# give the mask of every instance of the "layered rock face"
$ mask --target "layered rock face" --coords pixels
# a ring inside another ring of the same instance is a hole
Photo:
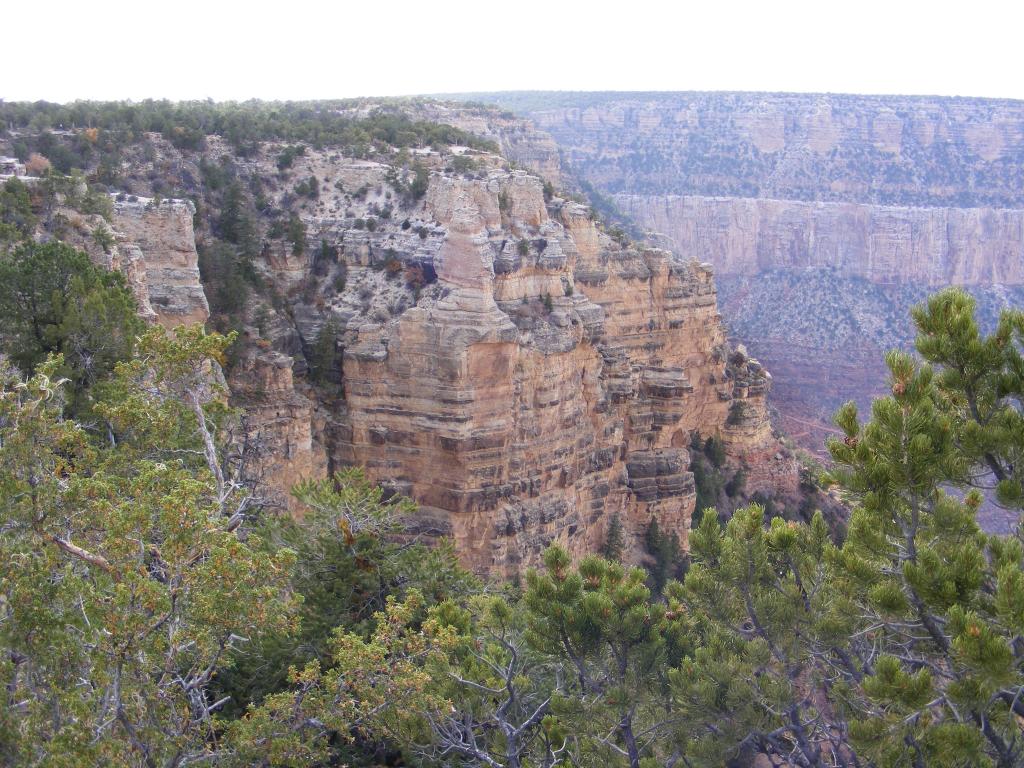
[[[345,353],[343,376],[348,424],[339,455],[420,501],[424,526],[452,536],[468,564],[477,570],[509,574],[537,561],[546,544],[558,539],[578,555],[599,548],[612,515],[619,515],[635,546],[652,517],[685,539],[695,498],[687,448],[692,431],[705,435],[724,431],[741,452],[778,451],[763,408],[768,378],[760,369],[745,367],[743,380],[732,375],[709,268],[677,260],[664,250],[618,246],[596,228],[585,207],[560,200],[545,206],[539,179],[521,172],[492,172],[483,181],[434,176],[426,197],[425,211],[446,234],[433,262],[442,291],[437,299],[419,303],[382,328],[364,324]],[[764,484],[795,485],[796,468],[783,460],[782,480],[764,475]],[[727,425],[730,411],[742,402],[750,415]]]
[[[209,316],[209,306],[201,283],[193,225],[194,205],[186,200],[136,199],[132,201],[115,199],[112,222],[117,243],[108,265],[123,271],[127,276],[143,315],[155,319],[167,327],[198,322],[205,323]]]
[[[483,96],[529,116],[556,139],[572,169],[613,198],[622,211],[652,233],[650,240],[685,257],[715,264],[722,309],[730,334],[742,340],[780,379],[772,397],[786,429],[806,447],[821,453],[834,408],[851,397],[866,405],[885,388],[884,350],[894,346],[909,347],[914,339],[908,310],[931,291],[950,284],[966,286],[979,298],[983,324],[991,323],[1001,307],[1019,300],[1024,277],[1024,103],[1000,100],[739,93],[616,94],[520,94]]]
[[[452,125],[493,141],[499,146],[502,155],[540,175],[543,179],[562,189],[571,189],[575,187],[573,177],[564,173],[558,146],[550,134],[508,112],[500,112],[487,108],[468,108],[462,104],[450,104],[433,101],[418,103],[415,108],[416,114],[425,119]]]
[[[116,240],[106,264],[125,273],[143,316],[168,328],[184,324],[205,323],[211,314],[200,277],[193,221],[195,206],[188,200],[137,198],[115,200],[111,225]],[[326,475],[327,460],[323,445],[312,438],[318,423],[314,402],[299,391],[293,378],[293,358],[270,349],[251,347],[236,365],[228,382],[233,404],[244,407],[246,434],[238,439],[246,441],[267,502],[282,508],[297,509],[289,490],[297,481]]]
[[[921,208],[845,203],[808,203],[768,199],[617,195],[615,199],[624,213],[667,237],[672,249],[685,256],[700,256],[715,264],[719,275],[752,275],[770,269],[827,269],[845,277],[860,277],[876,283],[911,282],[928,286],[961,285],[1024,285],[1024,210],[981,208]]]
[[[757,361],[726,343],[710,266],[605,234],[587,206],[554,196],[551,186],[496,154],[461,146],[350,158],[335,150],[307,147],[287,172],[277,164],[286,144],[266,142],[244,157],[230,157],[229,171],[242,189],[260,189],[266,220],[252,210],[250,223],[261,243],[250,257],[263,291],[251,290],[245,307],[230,320],[242,335],[227,382],[261,453],[253,465],[276,503],[289,507],[288,488],[344,465],[361,466],[370,478],[419,502],[414,532],[452,537],[466,565],[481,573],[511,575],[538,561],[546,545],[557,540],[577,556],[598,550],[614,517],[623,523],[628,559],[643,560],[643,535],[653,518],[685,543],[696,498],[689,448],[694,437],[721,436],[733,467],[746,467],[749,489],[785,495],[796,491],[797,467],[771,430],[764,401],[772,379]],[[124,198],[116,206],[109,266],[125,270],[146,314],[167,326],[208,317],[198,277],[191,208],[188,203]],[[153,135],[150,153],[161,166],[181,171],[171,182],[184,188],[231,152],[221,140],[208,136],[204,154],[189,156]],[[141,153],[132,180],[152,177],[151,161]],[[224,210],[201,227],[198,237],[212,237]],[[422,195],[411,190],[424,168],[430,176]],[[317,194],[296,194],[311,179]]]
[[[675,194],[950,207],[1024,207],[1024,103],[1006,100],[926,97],[707,92],[703,93],[516,93],[479,96],[531,117],[539,128],[553,135],[573,169],[608,193]]]
[[[301,509],[289,490],[303,480],[324,478],[327,474],[328,459],[321,433],[325,427],[326,419],[307,389],[297,384],[293,376],[294,358],[282,353],[250,347],[233,369],[228,382],[234,404],[243,408],[245,416],[246,438],[254,450],[254,463],[262,494],[270,504],[301,515]]]

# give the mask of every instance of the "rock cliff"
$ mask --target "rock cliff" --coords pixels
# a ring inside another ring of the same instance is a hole
[[[719,275],[752,275],[770,269],[826,269],[846,277],[861,277],[876,283],[908,282],[933,287],[948,285],[1024,285],[1024,209],[961,208],[925,208],[846,203],[809,203],[768,199],[617,195],[614,199],[623,211],[647,227],[665,235],[672,249],[684,256],[699,256],[715,264]]]
[[[193,227],[194,205],[188,200],[155,200],[151,198],[136,198],[130,201],[126,199],[115,200],[111,222],[116,240],[116,247],[112,250],[109,266],[119,269],[127,275],[143,315],[157,320],[167,327],[190,323],[205,323],[209,316],[209,307],[201,282]]]
[[[687,448],[692,434],[724,434],[735,460],[763,465],[750,487],[795,492],[796,468],[792,458],[782,456],[765,415],[766,372],[743,358],[730,367],[710,269],[657,249],[620,245],[598,230],[585,207],[562,199],[545,203],[540,179],[524,172],[495,170],[478,179],[433,175],[421,213],[440,242],[429,258],[438,278],[435,293],[384,323],[348,320],[342,375],[346,410],[334,451],[339,460],[357,465],[420,502],[423,529],[452,536],[467,563],[479,571],[511,573],[537,561],[545,545],[558,539],[578,555],[599,548],[613,514],[619,516],[630,536],[632,556],[652,516],[685,539],[695,498]],[[348,264],[349,277],[363,267],[357,260]],[[744,418],[730,418],[731,409],[744,409]]]
[[[533,119],[538,128],[552,134],[572,168],[601,189],[611,193],[696,195],[950,207],[1024,207],[1024,102],[961,98],[816,94],[701,92],[679,93],[536,93],[487,94],[473,98],[492,101]]]
[[[608,234],[587,206],[557,194],[551,180],[520,168],[524,164],[559,178],[558,154],[549,138],[498,112],[416,102],[412,113],[476,130],[519,160],[480,147],[437,141],[430,147],[360,147],[353,151],[264,140],[239,153],[220,136],[206,136],[201,149],[183,150],[156,133],[125,152],[123,185],[110,224],[114,247],[93,256],[127,273],[144,314],[166,325],[203,320],[240,334],[227,374],[233,403],[244,410],[248,439],[260,449],[253,467],[282,508],[293,483],[349,464],[363,467],[370,478],[418,501],[420,511],[410,525],[419,534],[451,536],[465,563],[480,573],[511,575],[537,562],[548,543],[558,540],[577,556],[599,549],[614,518],[622,522],[630,561],[644,559],[643,535],[653,519],[685,544],[697,497],[689,447],[715,435],[726,448],[728,466],[745,471],[746,491],[792,498],[797,492],[798,464],[773,433],[764,402],[772,379],[758,361],[727,343],[710,265]],[[156,185],[196,197],[203,212],[193,230],[193,205],[180,199],[153,200]]]
[[[884,350],[913,344],[908,310],[929,291],[950,284],[967,286],[979,298],[984,322],[991,322],[1000,307],[1021,299],[1024,269],[1024,103],[1002,100],[802,94],[712,93],[515,93],[477,96],[532,117],[536,126],[554,136],[571,169],[613,199],[622,211],[651,233],[651,243],[715,264],[723,314],[731,335],[740,338],[779,378],[771,399],[787,432],[820,454],[833,411],[845,400],[854,398],[864,405],[884,389]]]

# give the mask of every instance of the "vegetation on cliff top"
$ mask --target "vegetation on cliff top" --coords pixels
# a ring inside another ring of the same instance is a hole
[[[358,156],[375,146],[399,148],[460,145],[497,152],[494,143],[447,124],[414,119],[403,113],[399,103],[380,102],[366,108],[367,115],[356,116],[354,108],[362,106],[359,100],[295,102],[214,102],[210,101],[178,102],[146,100],[138,103],[80,101],[67,104],[0,102],[0,126],[18,136],[14,143],[19,159],[26,159],[32,150],[45,155],[63,172],[91,167],[93,160],[139,139],[147,132],[159,133],[180,149],[201,150],[208,135],[222,135],[242,156],[251,153],[260,141],[306,142],[317,147],[339,147]],[[59,140],[53,132],[74,131],[70,146]]]

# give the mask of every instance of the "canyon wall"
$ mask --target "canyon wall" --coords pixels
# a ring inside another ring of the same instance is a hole
[[[531,117],[537,127],[553,135],[571,169],[608,193],[701,195],[811,201],[864,202],[887,205],[1024,208],[1024,103],[1010,100],[829,94],[727,93],[546,93],[493,94],[479,97]]]
[[[540,179],[524,172],[495,170],[476,180],[434,174],[420,216],[438,237],[436,250],[415,248],[407,257],[420,260],[428,252],[438,280],[431,296],[382,323],[348,317],[341,381],[345,392],[345,409],[334,450],[337,460],[365,467],[369,475],[420,502],[419,530],[452,537],[465,561],[477,571],[509,575],[537,562],[550,541],[560,541],[576,556],[599,549],[614,515],[626,529],[630,558],[640,558],[642,534],[654,516],[685,543],[695,499],[688,449],[692,434],[724,436],[733,462],[756,465],[750,489],[795,493],[797,464],[781,452],[764,411],[769,378],[754,360],[729,360],[710,268],[658,249],[619,245],[598,230],[584,206],[558,199],[545,203]],[[348,263],[349,275],[366,268],[357,257]],[[399,240],[391,239],[398,258],[404,253]]]
[[[715,264],[719,275],[750,275],[772,269],[826,269],[847,277],[861,277],[876,283],[912,282],[933,287],[959,285],[1024,284],[1024,210],[981,208],[920,208],[851,203],[820,203],[748,198],[712,198],[696,196],[644,196],[620,194],[613,198],[622,211],[647,227],[664,235],[671,248],[684,257],[701,257]]]
[[[1024,299],[1024,103],[1005,100],[815,94],[700,93],[523,93],[475,95],[526,115],[556,140],[570,169],[611,197],[622,213],[649,232],[649,242],[715,265],[721,307],[730,335],[741,339],[777,376],[771,399],[784,429],[806,447],[821,454],[834,409],[851,397],[865,406],[886,387],[882,355],[889,347],[912,347],[914,333],[908,311],[931,291],[951,284],[967,287],[978,299],[982,326],[991,327],[1000,309]]]
[[[115,195],[110,225],[115,244],[106,255],[83,241],[80,245],[93,249],[93,258],[125,273],[143,317],[169,328],[183,324],[206,323],[211,313],[201,280],[193,221],[196,208],[190,200],[148,198],[122,195]],[[319,422],[315,401],[293,378],[293,358],[265,346],[248,346],[230,371],[228,382],[233,404],[243,409],[245,426],[266,501],[277,507],[298,510],[288,490],[300,480],[326,476],[327,460],[325,447],[313,438]]]
[[[772,378],[756,359],[727,343],[710,265],[607,234],[586,205],[557,195],[549,177],[558,170],[551,140],[497,113],[475,110],[447,115],[509,147],[517,143],[517,164],[496,153],[457,146],[353,157],[333,149],[307,147],[286,171],[277,163],[287,144],[267,142],[242,157],[218,136],[207,136],[203,151],[184,152],[156,134],[124,164],[129,193],[116,194],[109,224],[96,215],[83,224],[80,242],[98,260],[125,273],[145,316],[166,326],[205,321],[240,333],[226,372],[233,405],[240,409],[268,501],[302,514],[287,490],[295,483],[349,465],[362,467],[370,479],[417,501],[419,510],[409,524],[415,535],[452,537],[465,564],[481,574],[510,576],[540,562],[542,550],[556,540],[577,557],[599,550],[614,519],[622,524],[628,561],[645,560],[644,534],[654,518],[685,545],[697,498],[689,448],[714,436],[723,442],[731,471],[744,470],[746,494],[761,493],[792,503],[798,494],[798,462],[774,434],[765,405]],[[205,275],[210,302],[200,281],[198,252],[242,259],[241,245],[215,239],[225,218],[223,199],[203,185],[190,188],[209,214],[193,221],[194,205],[182,199],[157,199],[148,185],[153,178],[186,191],[215,166],[245,190],[260,190],[262,211],[247,209],[258,246],[249,257],[254,273],[245,302],[228,317],[216,302],[225,289],[214,270]],[[109,227],[114,245],[103,251],[88,228]],[[519,168],[519,163],[548,169],[545,178]],[[426,169],[423,193],[412,193],[412,183]],[[295,194],[311,178],[318,194]]]
[[[198,322],[204,324],[209,317],[209,306],[201,283],[193,225],[194,205],[188,200],[158,200],[136,197],[132,200],[115,198],[110,225],[114,229],[115,247],[111,253],[108,266],[125,272],[143,316],[154,319],[167,327]]]

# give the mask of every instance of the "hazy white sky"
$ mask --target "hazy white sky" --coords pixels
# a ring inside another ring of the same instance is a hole
[[[465,0],[280,2],[197,0],[72,1],[6,0],[0,10],[0,100],[49,100],[145,98],[290,99],[524,89],[565,90],[771,90],[960,95],[1024,98],[1022,67],[1024,5],[1018,0],[969,0],[960,3],[854,0],[730,2],[726,0],[687,1]]]

